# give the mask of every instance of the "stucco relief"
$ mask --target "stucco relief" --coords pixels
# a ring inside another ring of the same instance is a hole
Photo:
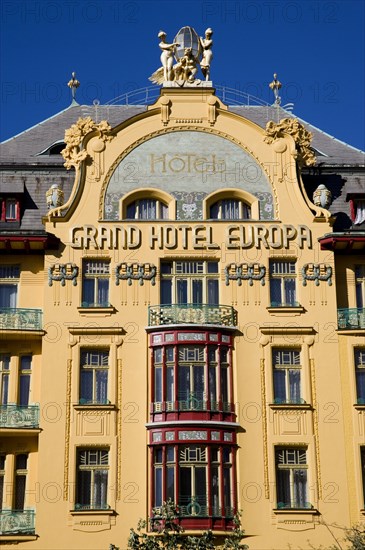
[[[264,169],[252,155],[228,139],[210,133],[186,130],[188,131],[177,131],[159,135],[136,146],[116,167],[107,186],[104,199],[104,220],[120,220],[120,200],[126,193],[143,188],[157,188],[172,194],[177,200],[177,220],[203,220],[203,199],[209,193],[226,188],[238,188],[248,192],[260,199],[260,219],[274,219],[273,191]]]

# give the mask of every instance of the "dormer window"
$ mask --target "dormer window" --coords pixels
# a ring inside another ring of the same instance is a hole
[[[359,226],[365,223],[365,193],[347,193],[347,199],[350,203],[350,215],[354,226]]]
[[[20,218],[20,209],[19,200],[15,198],[0,198],[1,206],[1,222],[19,222]]]

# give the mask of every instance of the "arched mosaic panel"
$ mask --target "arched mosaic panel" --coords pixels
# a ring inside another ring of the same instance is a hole
[[[255,159],[243,149],[229,140],[217,135],[196,131],[178,131],[157,136],[141,144],[134,149],[119,163],[111,177],[106,189],[104,204],[104,220],[119,220],[119,201],[126,193],[143,188],[154,188],[164,190],[176,198],[176,216],[178,220],[199,220],[203,219],[202,202],[206,196],[214,191],[226,188],[236,188],[244,190],[257,197],[260,202],[260,219],[267,220],[273,219],[274,213],[272,188],[263,169]]]

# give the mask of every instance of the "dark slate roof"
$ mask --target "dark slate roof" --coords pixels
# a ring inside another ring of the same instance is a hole
[[[59,155],[40,155],[40,153],[48,149],[51,145],[64,140],[64,131],[76,122],[78,118],[90,116],[95,120],[96,116],[95,106],[79,105],[72,105],[63,111],[4,142],[0,147],[0,162],[4,162],[29,163],[29,157],[32,157],[31,164],[45,165],[50,164],[56,165],[63,164],[63,158]],[[313,135],[312,145],[317,151],[317,162],[326,165],[365,165],[365,153],[335,138],[304,121],[299,119]],[[229,106],[230,111],[250,120],[264,129],[269,119],[277,122],[283,118],[294,117],[296,116],[280,107],[270,106]],[[126,105],[105,106],[99,105],[97,109],[97,120],[106,120],[114,127],[132,117],[145,111],[147,107],[143,105],[138,106]]]
[[[71,105],[71,106],[55,115],[19,134],[3,142],[0,146],[0,162],[29,163],[29,157],[32,157],[31,164],[45,165],[50,164],[54,165],[63,164],[65,159],[60,155],[39,154],[46,150],[53,144],[64,141],[64,137],[65,131],[81,117],[84,118],[89,116],[94,120],[96,119],[95,106],[79,105]],[[146,110],[146,106],[98,106],[97,111],[97,116],[98,120],[108,120],[109,124],[113,127],[130,118]]]

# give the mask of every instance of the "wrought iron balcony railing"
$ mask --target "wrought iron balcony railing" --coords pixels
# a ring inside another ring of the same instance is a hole
[[[23,535],[30,534],[34,534],[35,530],[35,510],[4,510],[0,511],[0,535],[14,535],[19,534]]]
[[[168,305],[158,305],[149,307],[149,326],[153,326],[177,324],[196,324],[203,325],[205,324],[232,327],[237,326],[237,313],[232,306],[222,305],[198,304],[170,304]]]
[[[0,307],[0,330],[42,330],[42,310],[38,309],[20,308],[8,308]]]
[[[338,329],[365,329],[365,308],[339,308],[338,311]]]
[[[39,425],[39,405],[20,406],[15,404],[0,405],[0,428],[37,428]]]

